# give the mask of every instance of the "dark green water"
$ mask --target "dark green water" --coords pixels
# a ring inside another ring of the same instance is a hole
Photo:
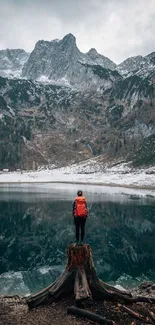
[[[34,185],[19,187],[0,186],[0,293],[15,294],[27,294],[35,292],[48,285],[61,273],[64,267],[66,259],[66,249],[67,245],[75,241],[74,228],[72,216],[72,202],[80,186],[74,185],[55,185]],[[147,196],[141,197],[134,195],[122,195],[121,192],[116,194],[112,193],[117,189],[102,188],[95,186],[81,186],[88,200],[89,216],[86,226],[86,233],[85,242],[89,243],[92,248],[94,261],[99,277],[108,282],[114,282],[123,286],[138,283],[145,279],[155,280],[155,199]]]

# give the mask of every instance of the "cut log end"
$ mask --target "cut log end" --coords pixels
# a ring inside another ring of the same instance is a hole
[[[68,261],[67,264],[67,268],[70,270],[76,270],[77,267],[81,266],[85,268],[87,267],[89,268],[93,267],[93,262],[92,258],[91,249],[89,245],[87,244],[83,245],[79,245],[73,244],[69,246],[67,250],[67,257]]]

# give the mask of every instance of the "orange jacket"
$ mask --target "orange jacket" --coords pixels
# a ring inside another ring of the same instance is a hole
[[[86,217],[88,216],[87,202],[85,197],[83,196],[77,196],[74,201],[73,204],[73,216]]]

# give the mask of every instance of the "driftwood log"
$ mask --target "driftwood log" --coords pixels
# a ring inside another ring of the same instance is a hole
[[[43,290],[36,294],[29,296],[26,301],[30,308],[33,308],[43,304],[49,303],[53,301],[69,295],[74,294],[75,298],[75,302],[83,301],[87,299],[92,300],[110,300],[127,303],[131,303],[140,301],[145,302],[155,302],[155,298],[150,298],[139,296],[134,297],[129,293],[119,290],[112,286],[108,285],[99,279],[96,273],[92,258],[91,247],[87,244],[81,245],[71,244],[67,249],[67,263],[66,267],[64,271],[55,282]]]
[[[70,314],[76,315],[82,317],[86,318],[93,321],[103,324],[112,325],[116,325],[116,323],[114,321],[106,319],[106,318],[94,313],[87,311],[83,309],[78,308],[74,306],[67,308],[67,313]]]

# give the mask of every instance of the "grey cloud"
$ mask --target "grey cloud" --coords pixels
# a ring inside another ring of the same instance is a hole
[[[101,53],[107,56],[116,62],[120,62],[127,57],[140,54],[145,55],[155,50],[155,1],[153,0],[129,0],[52,0],[0,0],[0,19],[1,23],[0,36],[0,48],[7,48],[5,47],[15,48],[19,47],[31,51],[35,45],[36,41],[40,39],[51,40],[55,38],[61,38],[66,34],[71,32],[77,37],[77,44],[81,51],[86,52],[93,46]]]
[[[96,1],[86,0],[26,0],[22,1],[18,0],[5,0],[5,2],[14,7],[18,10],[24,10],[30,14],[31,14],[30,11],[36,11],[36,14],[39,14],[40,12],[44,15],[51,15],[51,19],[53,15],[57,17],[57,18],[61,18],[64,21],[68,20],[73,21],[77,18],[80,19],[83,17],[87,17],[88,16],[90,11],[95,10],[99,10],[97,5],[96,7],[95,2]]]

